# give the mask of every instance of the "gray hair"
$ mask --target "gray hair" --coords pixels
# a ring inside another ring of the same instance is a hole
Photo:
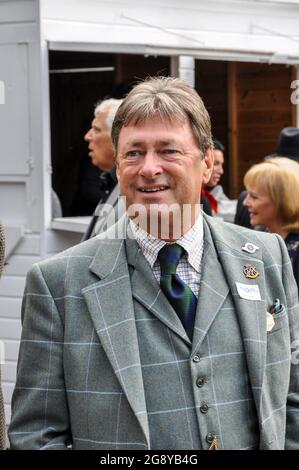
[[[165,121],[172,122],[176,120],[183,123],[187,117],[195,139],[203,155],[205,154],[208,149],[213,147],[210,118],[202,100],[195,90],[186,82],[182,79],[169,77],[150,77],[135,86],[123,101],[117,112],[113,123],[111,132],[113,144],[117,152],[118,141],[120,132],[122,127],[130,124],[135,125],[158,116]]]
[[[106,123],[109,132],[111,132],[112,126],[113,121],[116,113],[123,100],[122,99],[118,99],[110,98],[112,99],[108,99],[101,101],[100,101],[95,105],[95,109],[94,112],[95,118],[99,113],[103,112],[107,112]]]

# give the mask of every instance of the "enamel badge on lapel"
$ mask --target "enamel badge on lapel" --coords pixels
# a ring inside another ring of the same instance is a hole
[[[248,242],[242,247],[242,251],[245,251],[251,254],[255,253],[258,249],[259,251],[259,247],[253,244],[253,243]]]
[[[257,270],[255,266],[248,264],[249,265],[244,265],[243,272],[244,273],[246,278],[252,279],[256,279],[260,274]]]

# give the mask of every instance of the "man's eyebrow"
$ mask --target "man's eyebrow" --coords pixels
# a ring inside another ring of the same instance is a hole
[[[155,145],[167,146],[168,145],[179,145],[179,142],[174,139],[168,139],[166,140],[159,140],[155,141]],[[126,146],[132,146],[141,147],[147,144],[145,143],[147,142],[140,140],[131,140],[133,141],[128,141],[126,144]]]
[[[177,140],[173,139],[169,139],[165,140],[162,140],[158,142],[159,144],[164,146],[171,145],[179,145],[179,142]]]
[[[143,141],[135,140],[130,140],[125,143],[126,148],[127,147],[140,147],[144,145],[144,142]]]

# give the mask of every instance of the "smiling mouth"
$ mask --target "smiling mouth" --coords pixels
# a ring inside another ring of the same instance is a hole
[[[170,188],[167,186],[158,186],[160,187],[146,188],[138,188],[138,192],[139,191],[143,193],[152,193],[161,192],[166,190]]]

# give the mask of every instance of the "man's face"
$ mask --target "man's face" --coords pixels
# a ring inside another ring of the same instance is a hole
[[[214,164],[212,174],[207,186],[212,188],[218,184],[224,172],[223,168],[224,164],[224,156],[222,151],[218,150],[213,150],[214,156]]]
[[[200,151],[191,130],[190,124],[187,120],[182,124],[177,121],[165,122],[157,117],[135,125],[127,125],[122,128],[119,136],[117,158],[117,166],[121,195],[126,197],[127,208],[133,204],[140,204],[146,207],[149,214],[149,206],[165,204],[169,206],[177,203],[182,209],[184,204],[194,205],[200,203],[200,197],[201,185],[209,180],[213,162],[212,152],[208,150],[203,160]]]
[[[88,143],[89,155],[93,164],[99,168],[104,171],[109,171],[115,166],[114,153],[110,132],[106,125],[107,111],[98,113],[94,119],[93,119],[91,127],[84,137],[85,141]]]

